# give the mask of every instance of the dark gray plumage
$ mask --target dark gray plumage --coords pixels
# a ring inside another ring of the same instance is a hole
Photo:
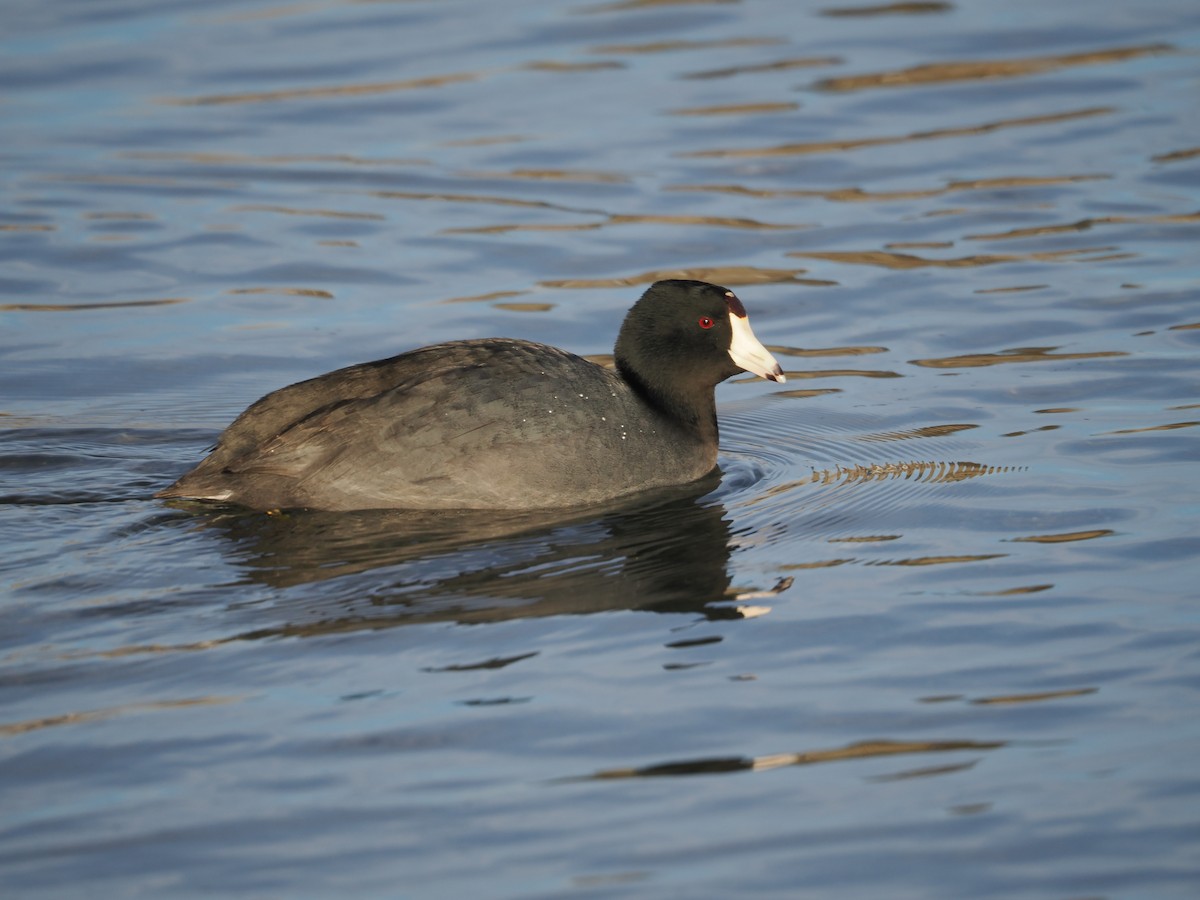
[[[616,372],[551,346],[512,339],[467,340],[429,346],[388,359],[351,366],[274,391],[250,406],[222,433],[212,454],[156,497],[218,501],[260,509],[306,507],[326,509],[560,508],[601,502],[641,490],[692,481],[710,472],[716,464],[718,434],[713,389],[717,383],[744,369],[777,381],[784,380],[778,364],[753,336],[740,301],[727,289],[697,281],[661,281],[651,286],[628,313],[615,348]]]

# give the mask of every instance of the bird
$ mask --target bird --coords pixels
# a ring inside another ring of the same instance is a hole
[[[199,501],[269,511],[286,509],[537,510],[598,505],[651,489],[694,482],[716,469],[719,435],[714,392],[716,384],[744,370],[779,384],[787,380],[778,362],[753,334],[743,302],[728,288],[693,280],[664,280],[653,283],[629,310],[618,332],[612,369],[550,345],[511,338],[470,339],[440,343],[340,369],[275,390],[249,406],[222,432],[207,458],[154,497]]]

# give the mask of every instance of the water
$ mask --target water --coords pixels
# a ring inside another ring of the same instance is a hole
[[[1200,419],[1200,141],[1196,105],[1200,12],[1187,0],[1079,4],[955,2],[886,10],[790,2],[209,2],[16,2],[7,3],[0,47],[0,529],[4,593],[0,613],[0,879],[6,896],[817,897],[1194,897],[1200,884],[1196,462]],[[723,478],[582,516],[416,519],[393,513],[265,515],[168,507],[149,496],[198,460],[221,427],[263,392],[323,371],[435,341],[499,334],[605,355],[625,309],[658,273],[686,273],[734,287],[790,377],[783,387],[742,377],[720,387]]]

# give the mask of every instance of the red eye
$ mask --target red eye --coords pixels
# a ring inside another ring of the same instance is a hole
[[[711,317],[705,316],[701,316],[698,321],[699,326],[704,329],[709,329],[713,327],[715,323]]]

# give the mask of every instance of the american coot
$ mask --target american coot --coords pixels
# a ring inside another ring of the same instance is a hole
[[[655,282],[628,312],[615,345],[615,372],[547,344],[496,338],[443,343],[331,372],[272,392],[251,405],[221,435],[211,455],[156,497],[214,501],[261,509],[305,507],[334,510],[385,508],[434,509],[523,509],[558,508],[598,503],[645,489],[690,482],[714,470],[718,436],[714,385],[744,369],[778,383],[786,380],[778,363],[753,335],[742,302],[728,289],[699,281],[673,280]]]

